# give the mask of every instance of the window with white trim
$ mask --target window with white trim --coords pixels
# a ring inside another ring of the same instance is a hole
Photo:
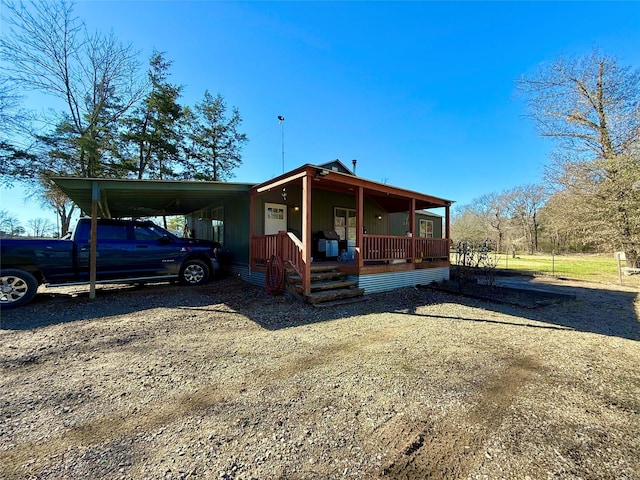
[[[428,220],[420,219],[419,234],[420,238],[433,238],[433,222],[432,220]]]
[[[334,230],[338,235],[341,240],[356,240],[356,212],[354,209],[350,209],[339,207],[334,207]]]

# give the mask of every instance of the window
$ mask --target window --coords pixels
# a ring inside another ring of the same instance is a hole
[[[107,240],[127,240],[127,229],[126,225],[100,224],[98,224],[97,229],[97,236],[98,240],[102,241]]]
[[[219,207],[212,210],[212,240],[221,244],[225,243],[224,242],[224,234],[223,207]]]
[[[432,220],[428,220],[420,219],[420,225],[419,236],[423,238],[433,238],[433,222]]]
[[[334,229],[342,241],[343,240],[356,240],[356,211],[353,209],[349,209],[338,207],[334,208]]]
[[[152,226],[134,225],[134,236],[135,240],[142,241],[157,241],[165,235],[164,231]]]

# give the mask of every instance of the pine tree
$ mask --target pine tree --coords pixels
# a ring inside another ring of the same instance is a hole
[[[134,173],[137,179],[148,178],[162,179],[176,177],[175,169],[181,149],[182,136],[181,129],[181,122],[185,112],[177,102],[181,93],[181,87],[172,84],[168,81],[169,71],[172,62],[166,60],[163,53],[154,52],[149,61],[148,77],[150,89],[143,101],[124,122],[125,130],[121,135],[122,144],[120,152],[121,167]]]
[[[219,94],[214,97],[206,90],[202,103],[195,105],[194,111],[188,111],[188,144],[186,148],[185,171],[185,177],[197,180],[214,181],[223,181],[233,177],[233,170],[242,163],[241,152],[243,144],[248,141],[246,134],[238,132],[242,120],[238,108],[233,106],[230,118],[226,117],[227,107],[224,98]]]

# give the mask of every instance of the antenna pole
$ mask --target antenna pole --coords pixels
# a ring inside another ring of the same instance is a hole
[[[279,122],[281,126],[281,130],[282,150],[282,172],[284,173],[285,171],[284,156],[285,156],[284,143],[284,120],[285,120],[284,116],[279,115],[278,118]]]

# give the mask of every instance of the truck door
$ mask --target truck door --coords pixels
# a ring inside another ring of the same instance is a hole
[[[101,280],[113,278],[120,278],[127,275],[131,268],[129,257],[130,243],[128,240],[127,225],[122,223],[112,223],[101,221],[97,227],[97,246],[96,269],[97,280]],[[84,280],[88,280],[89,276],[89,268],[90,250],[89,235],[84,235],[83,241],[77,241],[78,255],[78,267],[80,279]]]
[[[173,238],[167,235],[167,232],[152,224],[133,224],[133,239],[130,243],[130,249],[131,266],[137,271],[140,276],[177,275],[179,271],[181,260],[185,255],[180,246],[173,242]]]

